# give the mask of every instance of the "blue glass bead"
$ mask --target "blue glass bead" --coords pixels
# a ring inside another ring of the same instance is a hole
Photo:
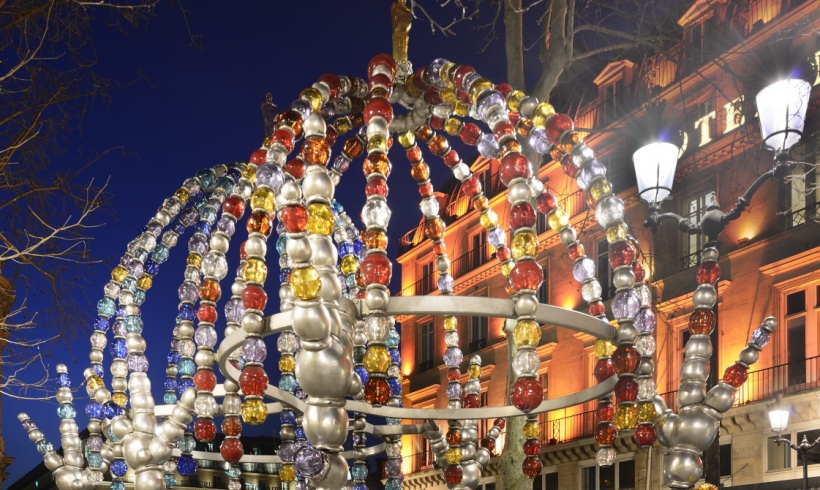
[[[282,235],[278,237],[276,244],[276,249],[279,254],[281,254],[285,252],[288,239],[287,235]]]
[[[109,345],[109,350],[112,357],[116,358],[121,359],[126,357],[128,353],[125,339],[115,338]]]
[[[99,452],[88,452],[87,459],[89,466],[97,468],[101,466],[103,460]]]
[[[144,263],[144,272],[148,274],[153,276],[157,274],[159,270],[159,265],[150,258],[147,258]]]
[[[241,176],[241,172],[238,168],[234,167],[233,167],[228,170],[227,175],[231,177],[234,181],[235,183],[239,181],[239,179]]]
[[[104,332],[108,330],[109,326],[109,322],[107,317],[99,316],[95,321],[93,327],[95,330],[102,331]]]
[[[331,204],[333,208],[334,212],[338,213],[339,214],[344,213],[344,208],[342,204],[338,201],[334,199]]]
[[[139,306],[145,301],[146,295],[145,291],[138,288],[134,293],[133,295],[134,299],[134,304],[138,306]]]
[[[209,204],[207,199],[200,199],[193,204],[193,206],[197,213],[202,212],[200,211],[209,205]]]
[[[246,361],[244,357],[240,355],[238,358],[237,362],[239,370],[244,370],[246,363]]]
[[[193,380],[189,378],[185,378],[180,380],[178,386],[177,392],[180,397],[184,392],[186,390],[189,388],[194,386]]]
[[[239,468],[235,466],[230,466],[232,467],[225,472],[228,477],[233,479],[237,479],[240,478],[241,474],[241,470]]]
[[[197,192],[190,196],[189,201],[186,205],[190,205],[190,202],[195,201],[201,199],[205,196],[205,193],[201,189],[197,191]]]
[[[209,206],[203,209],[200,213],[200,218],[208,222],[209,226],[215,223],[217,218],[217,211],[213,208]]]
[[[185,231],[186,228],[184,224],[177,222],[175,222],[171,227],[170,229],[178,235],[182,235]]]
[[[348,288],[352,288],[357,287],[355,275],[355,273],[353,273],[346,276],[345,281]]]
[[[368,468],[365,464],[357,463],[352,466],[351,471],[352,478],[355,480],[366,480],[368,473]]]
[[[368,490],[366,484],[364,483],[357,483],[352,486],[352,490]]]
[[[398,379],[394,378],[388,378],[388,383],[390,387],[391,391],[391,395],[396,396],[400,396],[401,394],[402,388],[401,384]]]
[[[110,426],[107,432],[108,438],[113,442],[119,442],[119,439],[115,436],[111,427]]]
[[[163,397],[163,400],[165,404],[171,405],[177,402],[177,397],[175,393],[171,392],[166,392]]]
[[[402,419],[393,418],[389,417],[386,417],[385,420],[388,426],[389,425],[401,425],[402,421]]]
[[[127,289],[133,292],[137,291],[137,282],[135,278],[128,276],[122,283],[122,288]],[[124,316],[124,312],[123,310],[123,315],[120,316]]]
[[[178,316],[183,320],[193,321],[196,316],[196,309],[192,304],[184,303],[179,305],[178,309],[179,311]]]
[[[60,373],[57,378],[56,382],[58,387],[66,387],[70,388],[71,384],[71,382],[69,377],[67,373]]]
[[[74,407],[70,404],[61,404],[57,410],[58,416],[62,419],[74,419],[76,415],[76,411]]]
[[[190,359],[181,359],[178,365],[179,374],[192,376],[195,372],[196,368],[194,361]]]
[[[214,185],[216,178],[214,171],[209,168],[204,168],[197,170],[196,177],[199,181],[202,188],[208,189]]]
[[[348,242],[343,242],[337,245],[338,253],[340,257],[347,255],[352,255],[354,252],[354,247],[352,243]]]
[[[167,356],[167,362],[170,364],[176,364],[178,363],[180,359],[180,354],[176,351],[174,350],[170,350]]]
[[[391,362],[395,364],[400,364],[401,362],[401,356],[399,350],[396,348],[389,348],[388,351],[391,357]]]
[[[104,297],[98,301],[97,306],[97,311],[100,316],[110,317],[114,315],[116,311],[116,306],[115,302],[112,298]]]
[[[125,486],[123,482],[121,481],[112,481],[110,485],[110,490],[125,490]]]
[[[388,348],[397,348],[400,343],[400,335],[396,329],[391,329],[385,342]]]
[[[281,376],[279,383],[279,388],[285,391],[292,392],[295,390],[296,386],[295,376],[289,374],[285,374]]]
[[[123,414],[123,407],[121,407],[112,401],[108,401],[103,404],[103,410],[107,418],[112,419],[115,417]]]
[[[354,346],[353,359],[355,364],[361,364],[363,363],[363,359],[366,352],[366,348],[363,346],[356,346],[355,348]]]
[[[151,257],[156,263],[161,264],[165,262],[168,258],[170,251],[166,245],[159,243],[156,247],[152,253]]]
[[[86,403],[85,412],[89,418],[102,419],[103,415],[103,410],[101,405],[95,401],[90,401]]]
[[[355,254],[360,256],[362,253],[364,247],[363,246],[363,242],[358,239],[353,242],[353,245]]]
[[[355,368],[354,366],[354,371],[358,374],[362,382],[362,386],[366,384],[368,379],[368,374],[366,370],[363,366],[356,366]]]
[[[104,375],[104,371],[102,365],[100,364],[93,364],[92,367],[96,375],[101,377]]]
[[[165,474],[164,477],[166,488],[174,488],[176,484],[176,480],[175,475],[171,474]]]
[[[195,229],[197,232],[209,237],[211,233],[211,224],[206,221],[199,221],[195,227]]]
[[[120,477],[124,476],[126,474],[128,467],[125,461],[121,459],[116,459],[111,463],[110,468],[111,473],[115,476]]]
[[[134,257],[139,261],[144,263],[149,257],[149,252],[142,248],[137,248],[132,252]],[[144,269],[143,267],[143,271],[144,273]]]
[[[36,443],[36,447],[38,452],[42,455],[44,455],[48,453],[53,451],[53,447],[52,444],[45,440],[41,440]]]
[[[139,316],[134,315],[130,315],[125,318],[126,329],[130,333],[142,333],[143,329],[143,322]]]
[[[227,177],[220,177],[216,182],[216,186],[225,190],[226,194],[230,195],[233,190],[234,184],[233,180]]]
[[[176,391],[178,384],[176,379],[170,377],[165,380],[164,385],[166,391]]]
[[[279,276],[280,283],[283,284],[288,283],[291,270],[292,269],[282,269]]]
[[[125,306],[123,305],[118,305],[116,309],[115,317],[118,318],[123,318],[125,315]]]
[[[295,438],[298,439],[306,439],[305,433],[303,428],[298,426],[295,430]]]
[[[294,412],[290,410],[283,410],[280,415],[280,420],[281,424],[295,425],[296,421],[296,417]]]
[[[385,490],[402,490],[401,481],[402,480],[392,478],[388,479],[385,485]]]

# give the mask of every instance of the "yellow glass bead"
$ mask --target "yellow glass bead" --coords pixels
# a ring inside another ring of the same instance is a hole
[[[417,87],[413,84],[412,74],[411,76],[405,79],[402,83],[404,87],[405,92],[411,97],[416,98],[422,94]]]
[[[445,82],[449,87],[453,86],[453,81],[450,77],[449,74],[454,66],[455,66],[455,62],[448,62],[443,65],[440,69],[439,73],[441,80]]]
[[[626,225],[622,223],[616,223],[608,227],[606,231],[606,237],[608,242],[612,243],[616,241],[625,239],[628,235],[628,230]]]
[[[348,132],[352,128],[352,124],[348,116],[347,116],[337,118],[333,124],[336,130],[338,135],[342,135]]]
[[[447,450],[446,455],[446,459],[449,464],[457,464],[461,462],[462,456],[461,449],[458,447],[452,447]]]
[[[256,258],[251,258],[246,261],[243,272],[245,281],[249,281],[259,283],[263,283],[265,282],[268,270],[264,260]],[[317,282],[318,280],[318,272],[317,274]],[[291,273],[291,279],[293,276]]]
[[[387,153],[388,147],[387,140],[384,136],[380,135],[373,135],[368,139],[367,146],[368,153],[375,151],[378,151],[382,153]]]
[[[201,263],[201,255],[200,255],[196,253],[190,253],[186,260],[187,265],[190,265],[196,267],[200,267]]]
[[[480,94],[487,90],[491,90],[493,86],[492,82],[484,78],[479,78],[472,83],[469,89],[469,96],[474,105],[476,103]]]
[[[519,320],[513,330],[513,337],[517,346],[530,346],[537,347],[541,338],[541,328],[535,321],[529,320]]]
[[[459,134],[463,125],[462,121],[456,118],[451,117],[446,121],[444,129],[447,134],[455,136]]]
[[[556,113],[552,105],[546,102],[542,102],[536,106],[533,110],[531,117],[534,127],[544,128],[547,119]]]
[[[399,143],[405,148],[410,149],[415,145],[416,141],[415,135],[413,131],[407,131],[398,135],[398,139]]]
[[[242,403],[241,412],[242,418],[244,422],[250,425],[258,425],[265,422],[267,415],[267,409],[264,403],[264,400],[260,398],[249,398]]]
[[[514,90],[508,95],[507,102],[509,110],[514,112],[518,112],[520,100],[527,94],[519,90]]]
[[[488,209],[481,213],[480,218],[480,224],[484,229],[489,230],[497,226],[498,222],[498,218],[496,213],[492,209]]]
[[[622,405],[617,406],[614,417],[615,426],[619,431],[624,430],[632,429],[636,427],[638,419],[638,415],[637,410],[634,404]]]
[[[391,358],[386,347],[382,345],[372,345],[367,350],[363,359],[363,364],[368,373],[386,373],[390,366]]]
[[[440,94],[442,100],[448,104],[453,105],[458,101],[456,93],[454,89],[450,87],[447,88],[441,89]]]
[[[86,378],[86,389],[89,396],[93,397],[98,389],[104,387],[104,383],[101,377],[94,375]]]
[[[485,196],[481,195],[473,198],[472,203],[474,209],[481,212],[489,208],[489,200]]]
[[[142,290],[146,291],[151,288],[152,284],[152,278],[150,275],[144,274],[144,275],[140,277],[137,281],[137,287]]]
[[[480,378],[481,368],[479,365],[475,364],[471,364],[468,369],[468,375],[470,379],[478,379]]]
[[[321,284],[320,278],[318,273],[314,267],[310,266],[309,267],[293,269],[290,274],[289,279],[289,284],[291,285],[292,291],[300,300],[307,300],[314,299],[318,294]]]
[[[308,205],[308,215],[307,230],[309,234],[316,234],[329,235],[333,232],[335,225],[334,217],[330,207],[328,205],[321,203],[312,203]]]
[[[251,208],[254,210],[264,210],[271,215],[275,209],[275,194],[273,190],[267,187],[261,187],[254,191],[251,197]]]
[[[242,172],[242,177],[251,182],[255,182],[256,174],[256,165],[246,165]]]
[[[319,112],[323,103],[321,93],[315,88],[310,87],[305,89],[300,92],[299,97],[309,102],[314,113]]]
[[[518,232],[513,238],[511,245],[512,258],[517,261],[524,256],[536,256],[538,252],[538,240],[535,234],[531,232]]]
[[[116,282],[120,283],[126,279],[128,273],[125,268],[121,266],[117,266],[112,270],[111,275],[112,279]]]
[[[503,276],[507,277],[509,276],[512,269],[514,267],[514,263],[512,261],[508,261],[501,264],[501,271]]]
[[[639,402],[637,405],[638,423],[653,423],[657,417],[657,413],[653,403],[649,401],[644,402]]]
[[[457,318],[453,316],[445,316],[443,320],[444,329],[448,331],[453,331],[457,329]]]
[[[279,471],[279,477],[280,481],[286,482],[290,482],[295,480],[296,476],[296,472],[293,464],[282,464]]]
[[[718,489],[715,485],[708,483],[702,483],[695,488],[695,490],[718,490]]]
[[[454,111],[455,115],[462,117],[469,115],[470,106],[463,102],[457,101],[454,106]]]
[[[290,355],[281,355],[279,362],[279,368],[281,372],[286,373],[291,373],[295,370],[295,365],[294,356]]]
[[[612,188],[610,183],[605,177],[596,181],[589,187],[588,192],[590,197],[596,202],[600,200],[604,196],[612,193]]]
[[[537,422],[526,422],[523,428],[523,433],[525,437],[535,439],[539,438],[541,433],[540,426]]]
[[[564,210],[559,208],[554,210],[548,217],[548,223],[551,229],[557,231],[561,229],[569,224],[569,219],[567,214]]]
[[[342,258],[340,266],[341,271],[346,275],[354,273],[359,270],[360,266],[358,259],[353,255],[347,255]]]
[[[600,339],[595,342],[594,346],[594,350],[595,354],[598,358],[609,357],[614,352],[616,348],[610,341]]]
[[[262,148],[266,149],[270,149],[272,138],[272,136],[268,136],[263,140],[262,147]]]
[[[186,189],[182,188],[179,188],[173,195],[183,203],[187,203],[187,202],[189,198],[189,193]]]
[[[127,405],[127,401],[128,399],[125,393],[113,393],[111,399],[111,401],[121,407],[125,407]]]

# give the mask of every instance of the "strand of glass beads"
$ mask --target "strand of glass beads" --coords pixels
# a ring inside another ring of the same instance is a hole
[[[366,419],[363,414],[355,413],[354,418],[352,438],[354,455],[354,463],[351,467],[352,486],[351,490],[367,490],[366,480],[369,470],[366,459],[366,446],[367,436],[363,429],[366,427]]]
[[[177,443],[177,448],[180,450],[181,454],[177,461],[177,471],[182,476],[189,477],[195,475],[197,468],[197,464],[192,456],[196,443],[193,433],[193,427],[194,423],[193,421],[185,427],[183,436]]]
[[[164,475],[163,475],[165,483],[167,490],[175,487],[177,482],[176,477],[176,459],[172,457],[162,465]]]
[[[632,270],[635,277],[635,289],[641,299],[641,307],[635,319],[635,323],[638,333],[636,341],[636,347],[641,357],[637,370],[638,394],[637,401],[638,425],[635,429],[634,440],[641,447],[648,447],[653,445],[656,439],[656,433],[653,425],[657,415],[653,401],[657,393],[655,383],[652,374],[654,370],[654,354],[656,350],[656,343],[653,334],[655,323],[655,318],[651,308],[651,292],[646,284],[646,272],[641,262],[636,258],[632,264]]]
[[[448,421],[449,428],[446,434],[446,440],[448,447],[445,453],[444,463],[447,463],[444,472],[445,478],[449,486],[461,484],[464,476],[464,470],[461,464],[462,458],[461,444],[462,440],[462,421],[457,419]],[[460,381],[460,372],[458,368],[462,357],[460,349],[448,346],[448,351],[453,348],[456,352],[456,357],[451,357],[449,363],[445,352],[445,362],[448,366],[448,384],[445,390],[448,400],[447,409],[458,409],[462,408],[461,402],[462,388]],[[445,320],[455,321],[455,317],[449,316]],[[457,358],[458,362],[451,362]]]
[[[461,447],[462,459],[461,464],[463,473],[468,476],[468,480],[473,480],[475,475],[480,477],[481,469],[484,465],[477,460],[478,426],[476,419],[467,419],[462,421],[461,434]],[[468,379],[463,388],[465,395],[462,403],[464,408],[477,408],[481,405],[479,396],[481,391],[480,379],[482,358],[478,355],[474,355],[469,359],[468,375]]]
[[[343,296],[351,300],[356,298],[359,290],[355,275],[360,271],[360,256],[363,245],[359,237],[359,233],[352,220],[338,201],[333,200],[332,204],[335,220],[334,239],[336,243],[339,258],[338,269],[343,289]]]

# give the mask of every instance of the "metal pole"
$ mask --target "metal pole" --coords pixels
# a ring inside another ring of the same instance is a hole
[[[652,490],[651,486],[652,462],[652,453],[653,447],[649,446],[647,450],[646,473],[646,481],[645,490]]]
[[[799,451],[802,456],[803,464],[803,490],[808,490],[808,477],[807,468],[808,464],[807,457],[807,451],[803,451]]]
[[[720,489],[720,436],[718,431],[714,440],[710,446],[706,448],[703,455],[704,467],[704,479],[706,483],[713,484]],[[716,324],[714,329],[710,336],[713,347],[713,354],[710,360],[710,375],[707,381],[707,391],[716,385],[720,376],[719,369],[720,346],[719,339],[719,334],[720,320],[717,302],[713,309],[716,320]],[[714,245],[718,245],[711,241],[707,246]]]

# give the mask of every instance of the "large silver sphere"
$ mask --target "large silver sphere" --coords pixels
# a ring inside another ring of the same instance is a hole
[[[298,301],[295,305],[292,311],[292,324],[294,333],[300,337],[303,341],[313,342],[322,340],[326,338],[330,335],[330,317],[326,307],[317,301],[304,302]]]
[[[286,248],[288,256],[293,260],[297,262],[307,262],[311,259],[312,253],[312,249],[307,237],[292,237],[287,240]]]
[[[727,411],[733,406],[736,390],[732,386],[722,382],[720,382],[707,393],[704,403],[722,413]]]
[[[135,478],[134,488],[142,490],[161,490],[165,488],[164,473],[158,469],[156,470],[143,471],[136,473]]]
[[[317,166],[310,166],[304,178],[302,187],[304,195],[309,203],[317,200],[328,203],[332,200],[335,188],[327,171],[323,167]]]
[[[330,348],[318,351],[303,350],[296,358],[296,376],[300,381],[300,386],[310,396],[341,399],[348,395],[352,383],[353,365],[351,360],[345,356],[339,342],[333,341]]]
[[[327,455],[328,464],[325,470],[318,476],[308,480],[309,488],[317,490],[338,490],[344,487],[347,481],[348,473],[349,469],[346,460],[338,454],[331,453]]]
[[[702,461],[699,455],[691,452],[678,451],[674,450],[668,453],[664,459],[663,476],[663,483],[673,488],[690,488],[695,485],[702,475]]]

